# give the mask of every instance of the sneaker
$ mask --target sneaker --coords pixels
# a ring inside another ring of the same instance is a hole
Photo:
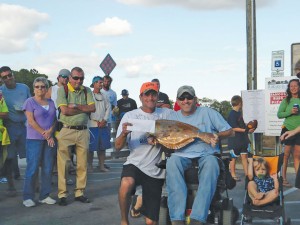
[[[57,203],[61,206],[67,206],[68,202],[67,204],[67,200],[66,197],[63,197],[59,199],[59,203]]]
[[[57,203],[56,202],[56,200],[55,200],[48,196],[48,197],[42,200],[39,200],[40,203],[44,203],[50,205]]]
[[[109,172],[109,169],[105,168],[101,169],[99,167],[99,171],[102,172]]]
[[[23,205],[26,207],[34,207],[36,205],[34,201],[30,199],[25,200],[23,201]]]
[[[7,178],[3,177],[1,178],[0,179],[0,183],[7,183],[7,181],[8,183]]]
[[[87,197],[82,195],[83,196],[75,197],[75,201],[79,201],[83,203],[90,203],[90,201]]]

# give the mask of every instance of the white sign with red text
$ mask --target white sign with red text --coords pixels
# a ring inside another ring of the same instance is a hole
[[[265,135],[270,136],[280,136],[281,131],[281,127],[283,123],[283,119],[279,119],[277,116],[278,109],[281,102],[286,96],[286,91],[289,80],[293,78],[294,77],[272,77],[270,78],[266,78],[265,87]]]

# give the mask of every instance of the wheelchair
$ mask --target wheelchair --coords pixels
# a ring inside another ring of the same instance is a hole
[[[279,196],[272,202],[268,204],[261,206],[256,206],[252,204],[252,200],[249,196],[247,189],[247,185],[249,181],[246,177],[245,185],[245,189],[246,189],[244,198],[244,202],[241,217],[241,225],[247,224],[251,224],[253,222],[253,218],[258,218],[262,219],[275,220],[277,224],[284,225],[291,225],[291,218],[286,218],[285,213],[284,201],[283,188],[283,180],[280,171],[282,166],[283,160],[283,152],[279,155],[273,156],[262,156],[267,162],[270,170],[270,174],[276,173],[278,174],[279,188]]]
[[[231,176],[229,169],[229,165],[230,157],[222,156],[219,154],[215,156],[219,159],[218,160],[220,169],[220,174],[218,178],[217,187],[213,198],[210,206],[209,213],[207,220],[207,224],[230,225],[235,224],[239,217],[239,213],[237,208],[233,204],[233,199],[228,196],[228,190],[232,189],[236,186],[236,182]],[[198,178],[198,167],[197,160],[192,160],[192,167],[185,171],[185,178],[188,190],[186,204],[186,224],[189,224],[189,216],[197,191],[199,183]],[[171,225],[170,219],[168,213],[167,200],[167,196],[163,196],[161,202],[159,221],[159,225]]]

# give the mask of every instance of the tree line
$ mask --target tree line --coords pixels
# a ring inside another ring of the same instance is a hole
[[[55,84],[53,82],[49,80],[47,75],[39,73],[36,69],[29,69],[31,70],[26,69],[22,69],[18,71],[13,71],[15,78],[17,82],[26,84],[30,89],[32,96],[33,94],[33,81],[38,77],[43,77],[47,78],[49,83],[49,87]],[[225,100],[220,102],[214,99],[210,99],[205,97],[197,100],[201,103],[208,103],[210,106],[212,108],[219,112],[226,119],[227,119],[231,108],[230,102]],[[174,101],[170,100],[173,107]]]

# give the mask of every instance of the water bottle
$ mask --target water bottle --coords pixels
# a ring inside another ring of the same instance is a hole
[[[298,113],[299,113],[299,105],[297,104],[295,104],[294,103],[293,108],[296,108]]]

